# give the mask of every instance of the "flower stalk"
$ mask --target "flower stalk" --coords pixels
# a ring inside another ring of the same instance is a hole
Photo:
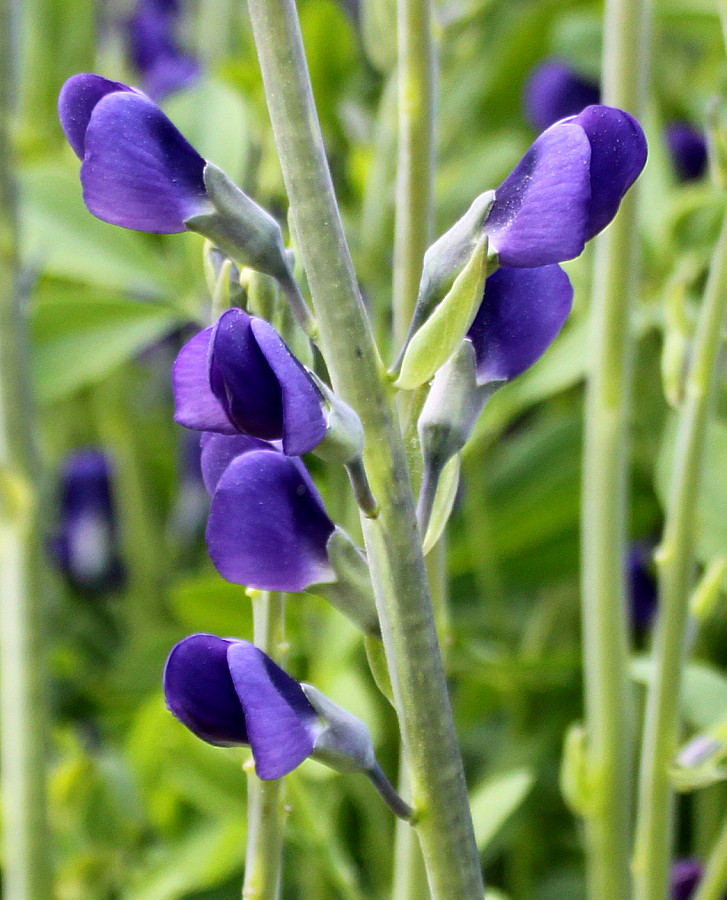
[[[713,256],[693,348],[693,361],[686,381],[684,402],[679,415],[663,542],[658,554],[660,609],[654,647],[655,671],[648,693],[641,763],[634,870],[635,900],[660,900],[667,890],[674,816],[674,799],[668,771],[677,745],[678,736],[681,671],[688,639],[689,597],[695,574],[696,509],[703,463],[707,427],[714,393],[715,369],[727,308],[727,219],[726,215]]]
[[[385,375],[360,297],[333,190],[314,104],[295,6],[292,0],[251,0],[249,7],[277,147],[320,329],[321,346],[336,392],[359,414],[368,440],[364,461],[373,493],[381,504],[378,518],[362,520],[382,631],[405,748],[410,763],[415,814],[433,896],[438,900],[455,896],[464,900],[482,900],[483,888],[479,859],[474,839],[461,760],[457,744],[416,525],[403,444],[384,385]]]
[[[626,606],[622,572],[625,553],[628,447],[626,430],[629,419],[631,367],[630,305],[633,298],[638,259],[637,193],[625,197],[619,215],[597,242],[592,317],[593,366],[588,381],[586,402],[581,539],[582,551],[582,619],[586,715],[588,738],[588,769],[595,794],[592,813],[586,818],[589,894],[590,900],[610,900],[628,897],[634,743],[633,704],[628,677],[628,640]],[[648,33],[646,27],[648,0],[607,0],[604,25],[603,94],[605,103],[638,115],[641,108],[641,79],[648,57]]]
[[[705,870],[694,894],[693,900],[721,900],[724,895],[724,889],[727,882],[727,818],[726,818],[707,862]]]

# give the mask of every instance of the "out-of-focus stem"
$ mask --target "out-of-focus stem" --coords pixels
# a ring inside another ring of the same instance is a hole
[[[433,183],[435,151],[435,50],[432,33],[432,0],[397,0],[398,78],[398,153],[397,168],[393,296],[394,340],[397,347],[401,346],[407,335],[417,298],[424,254],[431,241],[432,233]]]
[[[359,293],[334,194],[313,99],[294,0],[249,0],[249,8],[273,127],[294,223],[320,327],[321,347],[336,392],[358,412],[367,440],[364,462],[373,493],[381,505],[379,516],[362,522],[383,637],[404,744],[410,767],[416,822],[434,900],[482,900],[483,885],[460,756],[436,634],[402,439],[387,395],[385,375]]]
[[[624,900],[628,895],[634,749],[633,701],[628,676],[628,638],[623,576],[627,498],[628,444],[632,342],[630,331],[630,313],[638,267],[637,192],[632,191],[625,199],[615,220],[597,242],[592,313],[591,349],[593,362],[587,385],[582,503],[582,613],[586,715],[588,738],[588,766],[593,792],[593,812],[586,817],[587,864],[590,900]],[[648,63],[647,0],[606,0],[604,29],[603,102],[638,115],[642,110],[642,83]]]
[[[704,874],[693,896],[693,900],[722,900],[727,886],[727,817],[722,828],[707,863]]]
[[[715,368],[727,307],[727,214],[713,257],[694,341],[692,362],[685,388],[685,398],[679,414],[663,541],[658,553],[660,613],[658,618],[654,647],[654,674],[648,690],[640,775],[634,877],[636,900],[661,900],[667,893],[673,826],[674,799],[668,772],[678,741],[679,707],[682,665],[686,648],[690,593],[695,573],[696,508],[701,477],[708,420],[714,392]]]
[[[41,633],[42,621],[41,598],[42,567],[39,532],[39,468],[34,438],[29,366],[30,356],[19,274],[17,200],[17,188],[13,175],[15,156],[10,133],[16,102],[17,21],[14,0],[2,0],[0,7],[0,680],[0,699],[3,843],[3,896],[8,900],[45,900],[52,896],[49,840],[46,809],[45,756],[46,746],[45,657]]]
[[[248,834],[243,892],[243,900],[277,900],[280,895],[283,843],[284,816],[283,779],[262,782],[250,769],[248,781]],[[284,595],[277,592],[252,592],[254,640],[256,646],[277,662],[281,662],[284,648]]]

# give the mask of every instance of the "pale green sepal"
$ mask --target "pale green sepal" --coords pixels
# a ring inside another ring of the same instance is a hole
[[[670,778],[676,790],[685,793],[700,789],[727,779],[727,722],[723,722],[713,728],[692,738],[678,753],[674,763],[670,768]]]
[[[574,723],[567,729],[564,741],[560,775],[560,783],[561,793],[566,803],[572,812],[583,817],[589,817],[596,806],[593,785],[589,770],[587,742],[587,733],[582,723]]]
[[[312,757],[341,773],[368,772],[375,765],[375,755],[369,730],[361,720],[335,703],[313,686],[301,682],[302,688],[307,698],[322,721],[322,727],[315,739]]]
[[[445,465],[441,473],[435,496],[433,507],[422,546],[422,551],[425,556],[434,548],[443,533],[452,511],[459,483],[461,463],[461,455],[456,453]]]
[[[327,415],[327,430],[325,438],[314,450],[315,454],[326,461],[345,465],[360,457],[363,451],[364,437],[363,427],[357,413],[334,393],[314,372],[310,371],[308,373],[320,391]]]
[[[370,635],[364,635],[364,646],[370,671],[378,688],[395,709],[395,704],[390,674],[382,641]]]
[[[204,170],[204,182],[210,207],[208,211],[190,217],[184,222],[188,229],[202,234],[228,255],[239,266],[249,266],[284,282],[291,278],[285,255],[281,230],[275,219],[243,192],[221,169],[208,161]]]
[[[277,310],[280,305],[279,298],[279,288],[276,280],[270,276],[251,268],[246,268],[240,276],[246,287],[247,302],[246,307],[249,314],[262,318],[275,325],[274,318]]]
[[[477,242],[468,261],[455,280],[448,293],[423,325],[413,336],[404,355],[400,373],[394,386],[406,390],[413,390],[429,381],[454,353],[473,322],[483,297],[485,282],[488,274],[487,237],[483,234]]]
[[[366,634],[379,635],[379,623],[367,561],[363,553],[343,530],[336,526],[326,546],[329,563],[334,573],[335,580],[311,586],[308,590],[313,593],[321,595],[346,616]]]

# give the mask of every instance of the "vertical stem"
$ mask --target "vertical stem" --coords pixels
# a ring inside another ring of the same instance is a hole
[[[278,900],[281,888],[284,814],[282,779],[271,781],[261,781],[251,769],[248,780],[248,835],[245,868],[245,875],[242,897],[246,900]],[[254,644],[275,660],[280,663],[284,645],[284,595],[277,592],[256,592],[252,595],[253,611]]]
[[[12,0],[3,0],[0,9],[0,256],[0,696],[3,844],[3,896],[10,900],[45,900],[52,895],[46,811],[45,759],[46,715],[44,685],[45,660],[41,638],[41,564],[38,490],[39,468],[34,438],[29,369],[30,357],[19,278],[17,203],[17,187],[12,174],[16,159],[10,133],[16,103],[14,66],[17,60],[17,11]]]
[[[417,824],[434,900],[482,900],[483,886],[461,761],[435,629],[402,440],[383,384],[385,377],[358,289],[334,194],[313,99],[294,0],[249,0],[249,7],[272,123],[297,234],[320,326],[321,346],[336,392],[359,413],[367,439],[364,461],[372,490],[380,505],[379,517],[362,521],[375,593],[404,744],[410,766]]]
[[[435,147],[435,51],[432,36],[432,0],[397,0],[398,72],[398,147],[394,260],[393,305],[395,346],[400,346],[406,337],[416,302],[424,254],[431,241]]]
[[[627,424],[629,420],[631,363],[630,309],[638,270],[637,193],[628,194],[615,221],[597,241],[592,314],[593,365],[588,381],[586,403],[582,514],[582,611],[585,693],[589,766],[594,792],[594,811],[586,820],[589,892],[591,900],[621,900],[628,896],[632,781],[634,750],[633,705],[627,670],[628,638],[623,578],[628,466]],[[606,0],[604,30],[603,85],[604,103],[638,114],[641,110],[641,81],[646,69],[648,50],[646,0]]]
[[[685,398],[678,420],[674,458],[662,545],[657,556],[660,571],[659,586],[660,608],[654,646],[655,672],[648,691],[640,776],[634,873],[636,900],[661,900],[667,893],[673,825],[673,793],[669,780],[668,769],[677,745],[678,735],[681,670],[686,648],[690,590],[695,572],[696,511],[709,413],[714,392],[715,367],[727,306],[727,214],[712,261],[694,342],[692,363],[685,388]]]
[[[693,900],[722,900],[727,886],[727,818],[726,818],[711,854],[708,860],[704,874],[693,896]]]

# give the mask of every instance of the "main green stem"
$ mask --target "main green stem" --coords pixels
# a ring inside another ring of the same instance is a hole
[[[406,338],[417,298],[424,254],[432,239],[435,144],[435,113],[436,57],[432,33],[432,0],[397,0],[398,71],[398,145],[394,258],[393,307],[395,345],[399,347]]]
[[[364,460],[372,490],[380,504],[379,517],[362,521],[381,625],[405,749],[409,761],[418,829],[434,900],[482,900],[483,886],[460,757],[437,639],[416,522],[402,439],[384,385],[385,377],[358,289],[334,194],[311,89],[294,0],[249,0],[249,8],[274,132],[301,252],[320,326],[321,346],[336,392],[359,413],[368,440]]]
[[[593,791],[593,811],[586,819],[587,865],[590,900],[626,900],[630,886],[629,867],[634,749],[633,704],[628,677],[628,632],[623,580],[628,464],[627,424],[629,420],[631,367],[630,307],[633,298],[638,260],[637,195],[633,192],[625,198],[617,218],[597,241],[592,314],[592,368],[587,385],[582,502],[582,614],[586,716],[588,736],[588,763]],[[638,115],[642,109],[640,80],[647,65],[646,0],[606,0],[604,29],[603,102]]]
[[[693,900],[722,900],[727,884],[727,818],[726,818],[706,866],[704,874],[693,896]]]
[[[694,341],[692,363],[686,382],[684,402],[679,414],[673,465],[662,545],[658,554],[660,607],[654,647],[654,676],[648,692],[641,763],[634,872],[636,900],[662,900],[667,892],[673,831],[674,801],[668,770],[677,746],[682,663],[685,655],[690,591],[695,573],[696,511],[708,420],[714,391],[715,367],[727,310],[727,218],[726,214],[712,261]]]
[[[30,356],[19,280],[17,190],[13,175],[15,160],[10,132],[15,110],[15,43],[17,21],[12,0],[3,0],[0,9],[0,579],[0,696],[3,844],[3,896],[8,900],[45,900],[52,895],[49,844],[46,812],[44,656],[41,638],[41,557],[38,526],[39,503],[38,498],[39,468],[34,438],[29,371]]]
[[[245,900],[276,900],[280,897],[284,823],[283,780],[262,781],[250,770],[248,782],[248,833],[245,868],[245,875],[242,896]],[[274,660],[280,663],[284,644],[284,595],[277,592],[261,592],[253,596],[253,624],[255,645]]]

